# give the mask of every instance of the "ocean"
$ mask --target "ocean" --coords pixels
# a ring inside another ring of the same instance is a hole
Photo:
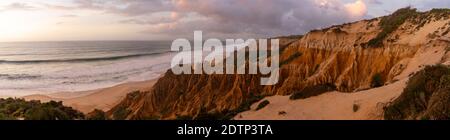
[[[61,92],[71,92],[91,90],[108,87],[128,82],[141,81],[156,79],[170,68],[170,61],[174,54],[170,50],[170,46],[171,42],[161,41],[72,41],[68,42],[28,42],[6,43],[0,43],[0,96],[6,97],[13,96],[18,97],[33,94],[45,94]]]

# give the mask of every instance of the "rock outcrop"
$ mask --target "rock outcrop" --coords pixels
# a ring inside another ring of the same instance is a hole
[[[280,79],[277,85],[269,86],[263,86],[259,84],[261,75],[197,75],[193,74],[175,75],[169,70],[154,86],[153,90],[148,93],[134,93],[133,98],[127,98],[109,112],[110,116],[118,111],[126,112],[124,119],[198,119],[202,118],[217,119],[228,119],[240,111],[245,111],[251,103],[264,96],[281,95],[288,95],[299,92],[308,87],[320,85],[332,85],[339,92],[352,92],[372,88],[375,76],[382,85],[396,81],[395,77],[404,71],[411,58],[424,46],[449,46],[450,14],[449,10],[434,10],[422,13],[409,9],[403,21],[386,21],[390,20],[397,20],[397,16],[405,16],[400,12],[389,16],[355,22],[319,30],[314,30],[303,36],[297,36],[293,38],[280,37],[281,52],[280,57]],[[382,23],[391,22],[398,24],[398,26],[386,28]],[[379,45],[370,45],[377,39]],[[380,38],[380,34],[385,34]]]

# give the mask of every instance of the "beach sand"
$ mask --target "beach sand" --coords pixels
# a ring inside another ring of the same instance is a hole
[[[153,80],[138,82],[134,82],[126,83],[111,87],[89,91],[75,92],[64,92],[45,95],[40,94],[21,97],[27,100],[38,100],[42,102],[47,102],[52,100],[55,101],[62,101],[64,105],[72,107],[84,113],[89,113],[95,109],[99,109],[105,111],[109,110],[116,105],[123,99],[125,98],[128,93],[135,91],[147,91],[151,90],[152,86],[156,83],[157,79]]]

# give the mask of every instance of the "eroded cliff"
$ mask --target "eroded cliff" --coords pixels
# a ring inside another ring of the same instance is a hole
[[[344,92],[353,92],[391,83],[406,69],[410,59],[417,54],[421,47],[449,46],[450,15],[448,10],[439,10],[421,13],[408,8],[407,10],[394,13],[393,15],[336,26],[325,29],[312,31],[306,35],[293,38],[280,38],[281,53],[280,58],[280,79],[277,85],[269,86],[263,86],[259,84],[261,75],[197,75],[193,74],[175,75],[170,70],[156,83],[151,92],[145,93],[133,93],[108,113],[114,118],[115,113],[120,112],[125,115],[120,119],[230,119],[239,112],[247,110],[251,104],[265,96],[299,94],[303,94],[306,87],[321,87],[318,85],[329,85],[337,91]],[[396,21],[400,18],[405,20]]]

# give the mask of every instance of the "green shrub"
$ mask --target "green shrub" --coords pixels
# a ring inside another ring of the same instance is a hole
[[[444,31],[441,35],[443,36],[447,35],[450,31],[450,28],[446,28],[448,29]]]
[[[0,114],[0,120],[15,120],[17,119],[7,114],[1,113]]]
[[[241,104],[237,109],[229,111],[226,113],[225,114],[222,119],[230,119],[237,115],[238,113],[250,110],[251,105],[259,101],[265,97],[261,95],[254,95],[250,97],[242,102]]]
[[[86,118],[88,120],[107,120],[108,118],[105,112],[101,110],[95,109],[95,110],[88,114]]]
[[[431,12],[428,12],[432,14],[439,20],[441,20],[443,18],[448,18],[450,14],[450,9],[436,8],[435,8],[429,11]]]
[[[330,84],[321,84],[323,85],[319,85],[307,87],[300,91],[294,93],[290,96],[290,100],[304,99],[307,98],[314,96],[317,96],[326,92],[332,91],[336,90],[336,87],[334,85]]]
[[[125,120],[130,112],[126,107],[118,105],[120,106],[118,108],[114,110],[113,115],[113,119],[116,120]]]
[[[383,41],[387,36],[393,32],[399,27],[407,20],[413,17],[417,16],[418,13],[416,8],[407,7],[406,8],[402,8],[393,13],[392,15],[388,16],[382,18],[379,24],[382,30],[375,38],[370,40],[367,44],[368,46],[373,47],[379,47],[383,45]]]
[[[360,107],[359,104],[353,104],[353,112],[357,112],[358,111]]]
[[[262,102],[258,104],[257,108],[255,109],[256,111],[261,109],[265,107],[269,104],[271,103],[267,100],[265,100],[263,101]]]
[[[410,78],[407,85],[400,96],[392,102],[384,107],[384,118],[388,120],[400,120],[405,119],[412,120],[419,120],[423,119],[430,120],[450,120],[450,70],[447,66],[439,65],[435,66],[428,66],[423,69]]]
[[[193,120],[194,118],[192,116],[182,115],[176,115],[175,121],[176,120]],[[203,117],[208,118],[210,117],[202,116],[201,116],[199,120],[203,120]],[[204,115],[209,115],[207,114],[206,114]]]
[[[243,101],[238,108],[231,110],[227,110],[223,112],[209,112],[207,109],[203,108],[199,111],[199,113],[196,117],[192,116],[178,116],[177,114],[177,119],[186,120],[229,120],[236,116],[238,113],[250,110],[251,105],[259,101],[265,97],[261,95],[257,95],[249,94],[253,96],[251,96],[246,99],[243,100]]]
[[[342,34],[340,33],[344,34],[347,34],[347,32],[342,30],[341,28],[336,28],[332,30],[334,33]]]
[[[288,36],[283,36],[273,37],[275,38],[290,39],[300,39],[304,36],[302,35],[286,35]]]
[[[9,98],[7,99],[0,99],[0,119],[15,119],[22,118],[26,120],[75,120],[84,119],[84,115],[80,112],[69,107],[63,106],[62,102],[58,102],[52,101],[46,103],[42,103],[38,101],[26,101],[22,99],[17,99]]]
[[[375,74],[372,78],[371,82],[371,86],[372,88],[379,87],[383,86],[384,84],[384,83],[381,73],[379,73]]]

